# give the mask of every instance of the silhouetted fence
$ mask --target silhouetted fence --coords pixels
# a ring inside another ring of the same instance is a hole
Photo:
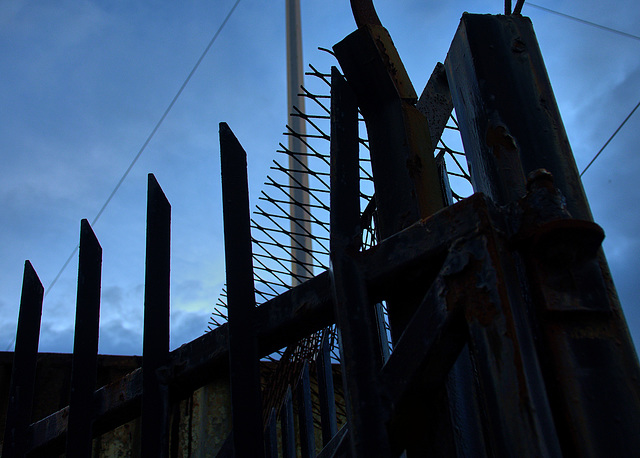
[[[30,264],[26,263],[3,456],[20,456],[30,453],[90,456],[92,437],[141,416],[141,456],[169,456],[172,406],[228,369],[231,392],[232,431],[217,456],[296,456],[298,445],[302,456],[552,456],[633,456],[640,447],[637,428],[640,409],[640,370],[600,246],[605,234],[592,220],[530,22],[519,16],[464,15],[446,60],[435,71],[419,103],[432,124],[415,108],[417,97],[386,32],[379,24],[366,24],[333,48],[346,76],[333,69],[331,78],[330,269],[256,307],[253,279],[246,154],[227,124],[220,124],[228,323],[169,353],[168,349],[170,208],[156,180],[149,175],[143,367],[106,386],[95,388],[101,249],[86,220],[82,222],[71,401],[66,408],[30,425],[43,288]],[[263,411],[259,359],[335,323],[339,332],[346,424],[338,429],[327,335],[315,365],[321,418],[313,418],[310,362],[303,364],[297,384],[287,388],[282,405]],[[455,107],[476,194],[453,205],[428,133],[440,132]],[[365,119],[369,135],[379,244],[362,249],[363,220],[360,209],[358,107]],[[388,305],[393,351],[385,355],[376,309],[382,300]],[[321,424],[321,439],[315,438],[314,421]]]

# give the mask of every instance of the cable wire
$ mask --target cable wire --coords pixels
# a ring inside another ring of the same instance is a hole
[[[132,161],[91,223],[92,226],[96,224],[105,210],[144,151],[171,110],[212,46],[225,26],[241,0],[237,0],[214,35],[175,95],[159,120]],[[79,249],[79,245],[77,245],[71,254],[45,292],[45,296],[49,293],[51,289],[56,283],[65,269]]]
[[[640,40],[640,36],[635,35],[615,29],[592,22],[563,13],[529,2],[527,2],[525,6],[530,6],[568,19],[588,25],[623,36],[637,40]]]
[[[610,137],[601,148],[589,163],[580,174],[581,178],[583,175],[600,155],[617,134],[640,106],[640,100],[637,105],[633,109]]]

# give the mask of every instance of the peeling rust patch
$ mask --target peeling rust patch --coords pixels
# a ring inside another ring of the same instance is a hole
[[[503,152],[513,153],[517,151],[518,149],[515,138],[510,134],[508,129],[504,124],[500,123],[498,124],[489,124],[486,136],[486,144],[491,147],[495,156],[500,158]]]

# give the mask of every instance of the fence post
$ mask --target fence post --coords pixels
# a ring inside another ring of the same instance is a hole
[[[148,174],[148,181],[145,278],[143,348],[143,394],[142,398],[141,439],[142,456],[164,457],[168,455],[169,429],[169,395],[167,383],[159,377],[158,368],[166,363],[169,352],[170,331],[169,327],[170,305],[170,240],[171,206],[153,174]]]
[[[375,184],[375,196],[377,215],[376,227],[382,240],[443,208],[444,203],[433,153],[433,148],[426,119],[418,110],[415,105],[418,98],[402,62],[388,33],[381,25],[364,25],[335,45],[333,49],[351,89],[355,92],[358,105],[366,123],[368,133],[372,172]],[[393,297],[389,297],[387,301],[390,329],[393,343],[397,342],[424,294],[424,290],[415,287],[402,289]]]
[[[92,428],[94,416],[94,393],[97,375],[97,365],[101,277],[102,249],[88,221],[84,218],[81,223],[79,254],[78,283],[73,357],[66,448],[66,457],[90,457],[92,453]]]
[[[246,153],[231,130],[226,123],[220,123],[220,139],[223,207],[229,338],[229,363],[231,387],[232,419],[235,456],[260,457],[264,456],[262,408],[257,340],[254,329],[255,303],[250,226],[250,213],[248,189]]]
[[[446,60],[447,74],[475,190],[485,193],[502,206],[515,201],[526,193],[526,176],[538,169],[547,169],[553,176],[555,183],[566,199],[566,207],[574,218],[590,221],[592,217],[530,19],[518,15],[504,16],[464,14]],[[640,447],[640,435],[637,430],[637,419],[640,412],[640,367],[603,253],[600,251],[590,266],[583,265],[579,270],[561,269],[571,279],[563,283],[557,277],[551,285],[529,269],[526,276],[534,301],[530,319],[537,331],[536,346],[563,451],[583,456],[634,454]],[[560,312],[552,310],[564,301],[570,301],[572,306]],[[546,300],[547,293],[561,299],[555,305]]]
[[[22,457],[28,448],[26,443],[27,437],[27,430],[30,424],[32,413],[38,349],[44,288],[30,262],[26,260],[24,268],[23,280],[11,378],[2,452],[3,457]]]
[[[353,456],[389,456],[390,452],[386,428],[381,420],[382,406],[379,386],[377,382],[382,360],[373,304],[368,301],[364,279],[353,257],[358,252],[360,231],[359,190],[359,164],[357,136],[357,110],[354,97],[342,76],[334,67],[332,71],[331,136],[331,205],[330,220],[331,270],[333,282],[335,315],[341,335],[340,342],[346,406],[349,425],[350,443]]]

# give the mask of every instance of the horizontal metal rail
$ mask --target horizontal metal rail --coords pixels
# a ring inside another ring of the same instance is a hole
[[[379,300],[401,278],[419,277],[427,270],[438,270],[441,258],[454,240],[499,225],[498,211],[491,202],[479,193],[453,206],[445,208],[429,219],[420,221],[403,231],[383,241],[374,249],[363,252],[359,260],[372,300]],[[285,346],[335,322],[329,272],[325,272],[291,289],[256,308],[256,328],[259,356],[264,357]],[[167,365],[159,369],[158,373],[165,374],[173,399],[183,399],[215,378],[228,364],[228,327],[224,325],[170,352]],[[93,434],[97,436],[139,416],[141,412],[142,382],[142,369],[137,369],[119,380],[96,390],[94,395],[95,419]],[[29,431],[31,450],[56,448],[66,433],[68,408],[64,408],[31,425]]]

